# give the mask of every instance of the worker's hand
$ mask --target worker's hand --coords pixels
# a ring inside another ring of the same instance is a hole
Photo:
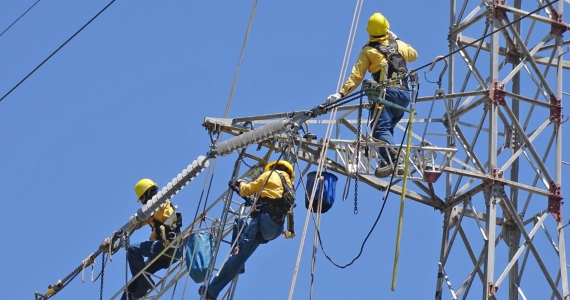
[[[342,98],[342,95],[340,93],[336,93],[331,95],[326,99],[326,103],[329,104],[333,103],[337,101]]]
[[[239,186],[237,182],[230,181],[228,184],[229,188],[234,191],[234,192],[239,193]]]
[[[391,31],[389,29],[388,32],[389,38],[396,40],[397,39],[397,35]]]

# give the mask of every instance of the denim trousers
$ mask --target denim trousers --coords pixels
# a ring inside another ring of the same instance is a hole
[[[147,264],[145,261],[145,257],[150,261],[156,257],[164,248],[162,241],[146,241],[139,243],[131,244],[127,251],[127,260],[129,264],[130,270],[133,276],[139,273]],[[182,247],[168,250],[164,255],[149,266],[145,271],[146,272],[154,274],[156,272],[169,266],[172,253],[175,253],[175,257],[179,260],[182,256]],[[128,291],[135,295],[144,295],[148,290],[152,288],[151,281],[153,285],[154,283],[151,278],[141,275],[128,285]],[[123,293],[121,300],[127,299],[125,293]]]
[[[270,241],[275,239],[280,236],[283,230],[283,224],[277,224],[267,213],[260,213],[258,216],[251,220],[251,222],[245,226],[239,238],[237,246],[237,251],[232,251],[231,255],[211,282],[208,288],[208,294],[213,297],[217,298],[222,289],[237,275],[244,265],[246,261],[254,252],[260,244],[262,240],[258,236],[259,233],[264,241]]]
[[[395,126],[402,118],[405,111],[398,109],[385,106],[382,109],[376,125],[372,130],[374,138],[385,142],[390,145],[394,145],[395,144],[393,136]],[[389,87],[386,90],[385,100],[403,107],[407,107],[410,102],[410,92],[405,90]],[[388,162],[389,160],[388,154],[393,162],[396,158],[394,153],[387,154],[386,148],[380,148],[379,152],[382,159]],[[375,108],[371,111],[373,112]]]

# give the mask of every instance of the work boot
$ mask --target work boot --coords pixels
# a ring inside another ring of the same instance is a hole
[[[389,177],[392,173],[393,171],[393,167],[389,164],[382,160],[380,161],[379,162],[377,169],[376,167],[375,173],[374,173],[376,177],[383,178]]]
[[[216,298],[208,294],[205,290],[205,286],[203,284],[201,287],[200,285],[199,292],[198,290],[199,294],[200,295],[204,295],[205,293],[205,299],[208,300],[216,300]]]

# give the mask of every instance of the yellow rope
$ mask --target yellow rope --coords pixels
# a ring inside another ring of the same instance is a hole
[[[395,292],[396,283],[397,271],[400,248],[401,235],[403,223],[404,206],[406,193],[406,189],[408,176],[408,165],[411,146],[412,140],[412,128],[414,112],[415,103],[412,102],[410,109],[410,116],[408,130],[407,135],[407,141],[405,157],[404,166],[404,172],[402,186],[402,192],[401,197],[399,219],[398,223],[397,236],[395,255],[393,274],[391,290]],[[397,162],[395,162],[395,168],[397,168]]]

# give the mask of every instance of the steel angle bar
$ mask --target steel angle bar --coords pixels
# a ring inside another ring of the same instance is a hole
[[[545,152],[542,158],[544,162],[547,158],[550,151],[550,148],[554,140],[555,136],[554,134],[553,134],[548,144],[548,147],[546,147]],[[531,197],[534,195],[530,192],[525,202],[524,208],[521,212],[523,216],[524,216],[528,207],[530,203]],[[536,174],[533,180],[532,185],[532,186],[536,186],[537,183],[539,179],[543,179],[543,183],[546,187],[548,185],[545,181],[544,183],[544,178],[539,175],[541,174]]]
[[[543,223],[540,225],[546,236],[553,248],[555,252],[556,252],[558,256],[560,251],[556,245],[555,241],[554,241],[546,227],[545,227]]]
[[[550,191],[541,189],[531,186],[517,182],[505,179],[501,179],[500,181],[502,185],[510,186],[526,191],[530,193],[535,193],[544,196],[550,196]],[[485,180],[491,181],[491,178],[472,173],[466,172],[462,170],[450,168],[446,168],[445,170],[450,173],[457,174],[461,174],[467,176]]]
[[[556,297],[561,300],[563,299],[547,269],[534,244],[531,237],[527,232],[519,216],[518,215],[516,210],[510,200],[506,199],[502,199],[511,213],[514,221],[519,229],[529,247],[535,258],[538,265],[546,279],[553,291],[556,291]],[[562,269],[566,266],[561,266]]]
[[[453,195],[461,195],[465,193],[472,185],[478,179],[474,178],[469,178],[461,188],[455,191],[454,191]],[[464,176],[460,176],[462,180],[463,177]],[[459,180],[457,180],[457,183],[459,183]]]
[[[492,185],[492,182],[488,181],[490,182],[484,182],[480,184],[472,189],[464,193],[446,201],[445,205],[443,210],[447,211],[453,208],[458,204],[464,201],[467,197],[471,197],[479,193],[488,188]]]
[[[475,98],[472,97],[461,103],[457,103],[458,105],[454,113],[452,114],[452,118],[457,119],[458,119],[462,116],[468,112],[472,111],[475,108],[482,104],[484,104],[486,99],[488,99],[488,98],[485,93],[485,95],[472,102],[470,100]],[[488,91],[486,90],[482,92],[486,93]]]
[[[525,131],[518,122],[514,122],[513,124],[518,132],[520,133],[519,135],[524,141],[528,149],[532,155],[535,161],[538,165],[541,172],[543,172],[549,182],[553,182],[552,177],[541,160],[532,143],[528,136],[525,133]],[[516,117],[512,111],[509,106],[503,106],[505,111],[509,116],[512,120],[516,120]]]
[[[416,181],[412,181],[417,187],[421,189],[424,193],[432,195],[431,198],[437,203],[433,203],[434,208],[437,207],[437,209],[438,209],[446,203],[439,197],[433,193],[433,196],[432,194],[429,187],[426,187],[421,181],[417,180]]]
[[[519,294],[520,295],[522,300],[527,300],[527,299],[523,292],[522,291],[521,287],[519,285],[515,286],[517,287],[517,290]]]
[[[557,107],[549,103],[538,101],[538,100],[526,97],[516,94],[506,91],[505,92],[505,96],[513,99],[528,103],[548,109],[555,108]]]
[[[486,114],[484,114],[481,119],[478,127],[474,135],[473,134],[473,139],[471,143],[468,142],[466,137],[460,127],[455,128],[455,132],[460,144],[465,152],[466,156],[463,162],[465,165],[469,159],[473,163],[474,169],[480,172],[485,172],[484,168],[485,168],[476,154],[473,150],[480,134],[483,129],[482,128],[483,122],[484,124]]]
[[[521,145],[518,150],[514,153],[512,155],[503,165],[501,169],[505,170],[506,168],[510,167],[513,162],[522,154],[527,147],[526,143],[522,145]],[[547,120],[541,124],[529,137],[528,139],[532,142],[537,136],[552,122],[549,120]],[[525,133],[520,133],[519,131],[519,135],[522,134],[527,134]],[[514,123],[518,120],[513,120]]]
[[[457,298],[457,296],[454,290],[453,289],[451,282],[441,262],[439,262],[438,265],[445,281],[448,287],[451,294],[452,299],[456,300]]]
[[[451,30],[448,36],[451,37],[458,35],[466,29],[470,27],[474,24],[483,19],[486,18],[489,13],[486,9],[481,14],[477,15],[483,6],[482,2],[473,10],[471,12],[465,19],[459,20],[461,17],[467,4],[470,1],[464,1],[464,5],[462,8],[462,13],[458,15],[458,19],[455,21],[456,27]]]
[[[466,206],[462,206],[460,207],[456,207],[457,212],[462,214],[465,216],[464,217],[480,221],[485,221],[487,220],[486,215],[485,213],[475,211],[465,207]],[[496,217],[495,220],[497,226],[502,226],[504,222],[503,218],[499,217]],[[487,240],[487,236],[483,235],[484,240]]]
[[[537,64],[543,65],[556,67],[559,63],[558,59],[547,58],[541,56],[535,55],[534,59]],[[561,64],[563,69],[570,69],[570,62],[566,60],[562,60]],[[565,45],[570,43],[566,42],[568,43],[564,43]]]
[[[486,95],[486,91],[482,90],[478,91],[473,91],[454,93],[449,94],[445,94],[445,97],[442,95],[443,96],[436,95],[435,98],[432,94],[432,96],[427,96],[419,97],[416,99],[416,103],[432,101],[433,100],[441,100],[450,99],[467,97],[482,96]]]
[[[467,82],[469,76],[472,74],[482,90],[483,90],[487,87],[486,81],[475,66],[476,66],[476,59],[474,60],[471,58],[467,50],[467,48],[464,48],[459,51],[459,53],[466,65],[466,66],[470,72],[470,74],[466,74],[466,77],[465,82]],[[478,53],[481,50],[482,40],[476,48]]]
[[[458,226],[459,228],[460,237],[466,246],[466,249],[471,260],[473,264],[473,268],[467,277],[461,285],[458,290],[458,294],[463,294],[462,299],[466,299],[468,295],[470,289],[476,274],[479,278],[484,283],[484,275],[481,269],[482,260],[484,256],[484,248],[482,248],[480,252],[478,257],[476,258],[473,250],[469,243],[469,241],[462,227]]]
[[[369,185],[378,189],[386,190],[389,184],[389,183],[376,177],[373,175],[363,174],[359,174],[359,179]],[[413,200],[431,207],[435,208],[432,201],[430,196],[424,195],[419,193],[415,191],[407,190],[406,193],[406,198]],[[391,185],[390,191],[398,195],[401,195],[403,191],[401,187],[395,185]]]
[[[484,241],[488,241],[488,238],[486,234],[485,235],[485,230],[481,224],[481,223],[478,217],[474,218],[479,229],[480,233],[482,236]],[[466,203],[468,207],[470,207],[474,215],[474,216],[478,216],[478,213],[475,208],[471,201],[471,200],[470,196],[469,198],[466,198],[465,203]]]
[[[550,87],[547,80],[542,74],[542,72],[534,60],[530,60],[528,61],[534,70],[536,75],[540,80],[542,84],[547,90],[548,94],[555,95],[553,91]],[[551,35],[549,34],[543,38],[540,43],[535,46],[532,53],[525,47],[520,48],[524,53],[527,57],[532,57],[540,47],[539,45],[542,45],[551,39]],[[514,36],[516,40],[520,45],[524,45],[524,42],[520,36],[515,30],[511,30],[512,35]]]
[[[554,21],[550,18],[534,13],[535,14],[528,14],[529,12],[509,6],[502,6],[502,8],[506,11],[522,17],[526,17],[533,20],[543,23],[551,25],[558,25],[560,24]],[[567,29],[570,29],[570,26],[567,26]],[[545,8],[546,11],[549,8]]]
[[[495,284],[500,286],[502,282],[507,276],[513,266],[517,263],[520,256],[525,249],[528,241],[519,246],[519,247],[515,254],[511,259],[495,283]],[[548,215],[544,213],[537,221],[537,222],[531,230],[528,235],[531,240],[542,225]],[[518,229],[522,231],[527,229],[523,228]]]
[[[553,44],[546,45],[540,48],[539,52],[554,49],[559,46],[555,43],[551,43]],[[561,46],[565,46],[570,45],[570,40],[566,40],[561,43]]]

